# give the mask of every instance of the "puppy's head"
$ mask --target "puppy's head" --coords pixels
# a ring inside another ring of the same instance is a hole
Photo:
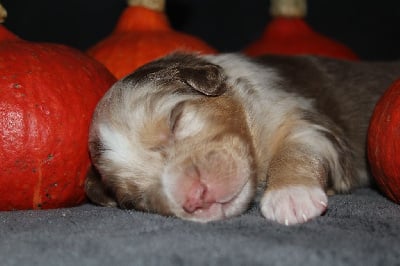
[[[86,186],[87,194],[93,201],[103,205],[117,204],[121,207],[160,213],[166,215],[174,215],[186,219],[206,222],[236,215],[245,210],[253,196],[255,187],[253,147],[243,108],[231,95],[222,69],[194,55],[175,54],[146,65],[114,85],[97,106],[91,127],[89,143],[92,160],[102,179],[96,180],[94,176],[88,178]]]

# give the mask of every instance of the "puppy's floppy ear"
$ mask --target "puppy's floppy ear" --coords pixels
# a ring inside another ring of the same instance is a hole
[[[218,96],[223,94],[227,90],[226,81],[226,76],[223,70],[220,66],[214,64],[195,54],[176,52],[144,65],[122,80],[131,83],[133,82],[137,84],[144,81],[151,81],[165,83],[177,81],[182,82],[188,85],[190,89],[208,96]]]
[[[187,84],[192,88],[197,91],[208,96],[219,96],[226,92],[227,88],[225,81],[226,77],[223,72],[221,67],[210,63],[204,63],[199,65],[180,67],[179,68],[178,76],[180,80]]]

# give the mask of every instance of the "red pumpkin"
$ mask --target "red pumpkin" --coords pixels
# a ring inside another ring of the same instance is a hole
[[[249,45],[244,51],[248,55],[254,56],[266,54],[272,54],[295,55],[308,54],[317,55],[341,59],[356,60],[359,58],[349,48],[338,42],[324,36],[314,31],[304,20],[306,9],[306,0],[271,0],[271,14],[273,18],[271,22],[266,27],[260,39]]]
[[[375,178],[376,182],[380,188],[390,199],[399,204],[400,204],[400,78],[387,90],[378,102],[374,110],[371,120],[368,135],[368,156],[372,173]]]
[[[196,51],[202,53],[215,53],[216,51],[201,40],[195,37],[175,31],[171,28],[167,18],[164,12],[164,0],[131,0],[121,16],[114,30],[110,35],[88,50],[88,54],[92,56],[102,63],[118,78],[125,76],[142,65],[176,50],[187,51]]]
[[[106,68],[85,54],[62,45],[29,42],[18,38],[0,24],[0,185],[0,210],[31,209],[44,209],[77,205],[85,201],[84,181],[90,162],[87,145],[88,131],[92,113],[98,101],[115,80]]]

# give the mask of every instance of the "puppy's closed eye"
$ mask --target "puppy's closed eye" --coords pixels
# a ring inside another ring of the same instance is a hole
[[[180,102],[172,108],[168,118],[168,116],[157,122],[153,125],[146,125],[142,134],[144,143],[151,151],[164,153],[167,147],[172,144],[175,139],[175,135],[180,118],[181,118],[185,103],[186,102]]]
[[[168,119],[164,117],[150,123],[145,124],[139,131],[139,135],[141,139],[141,143],[147,150],[152,151],[160,151],[164,149],[171,141],[172,137],[172,133],[170,129]]]
[[[143,128],[141,132],[142,142],[150,151],[165,153],[166,148],[171,145],[176,140],[178,131],[178,126],[181,131],[185,127],[181,120],[186,105],[186,101],[181,101],[176,104],[172,109],[169,114],[157,121],[153,121],[152,123],[147,123]]]
[[[182,114],[184,108],[185,102],[181,102],[176,105],[175,106],[172,110],[169,117],[169,127],[172,134],[176,131],[177,125]]]

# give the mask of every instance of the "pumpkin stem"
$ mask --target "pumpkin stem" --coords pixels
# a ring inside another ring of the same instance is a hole
[[[306,0],[271,0],[270,12],[271,16],[276,17],[283,17],[302,18],[306,16],[307,10],[307,5]]]
[[[15,35],[15,34],[11,32],[3,25],[2,24],[5,20],[7,16],[7,12],[5,8],[0,4],[0,41],[11,40],[17,40],[20,38]]]
[[[155,11],[164,12],[165,8],[165,0],[127,0],[128,7],[129,6],[141,6]]]
[[[0,23],[3,23],[5,20],[7,16],[7,12],[5,8],[1,5],[1,2],[0,5]]]

